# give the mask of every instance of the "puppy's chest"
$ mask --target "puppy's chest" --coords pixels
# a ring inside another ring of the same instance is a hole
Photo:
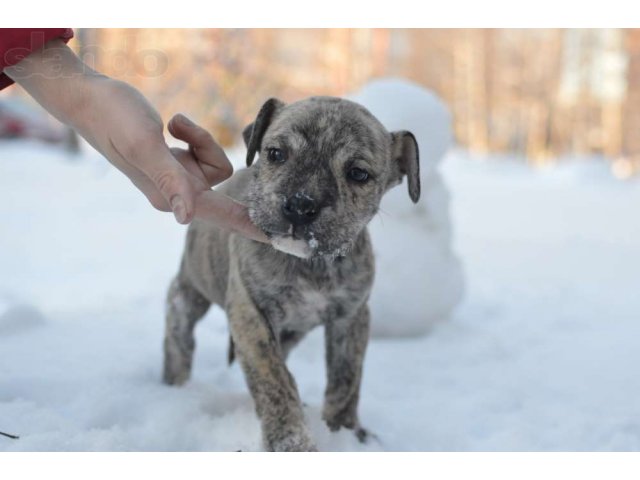
[[[265,291],[259,292],[254,301],[276,329],[301,332],[306,332],[317,326],[342,315],[346,312],[349,301],[344,290],[339,288],[328,290],[320,290],[301,285],[283,285],[274,292]]]
[[[329,312],[329,306],[336,301],[328,295],[314,290],[300,291],[293,302],[286,305],[280,318],[276,319],[276,324],[280,329],[298,331],[307,331],[311,329],[325,321]]]

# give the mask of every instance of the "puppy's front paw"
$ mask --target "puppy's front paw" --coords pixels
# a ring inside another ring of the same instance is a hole
[[[330,415],[330,409],[326,408],[323,414],[323,419],[331,431],[337,431],[341,428],[345,428],[353,431],[354,434],[361,443],[367,443],[372,439],[377,440],[377,436],[366,429],[359,424],[356,414],[341,412]]]
[[[314,442],[310,441],[299,441],[291,439],[284,439],[281,441],[277,442],[272,445],[271,451],[278,452],[317,452],[318,450]]]
[[[343,427],[350,429],[354,429],[358,424],[357,415],[350,409],[340,409],[334,408],[329,404],[325,404],[322,415],[323,419],[331,431],[336,431]]]
[[[163,374],[163,382],[168,385],[175,386],[181,386],[189,380],[190,376],[190,369],[186,368],[176,368],[176,366],[166,362],[164,367]]]
[[[315,444],[309,435],[306,429],[301,429],[286,435],[279,436],[275,438],[265,440],[267,450],[277,452],[311,452],[318,451]]]

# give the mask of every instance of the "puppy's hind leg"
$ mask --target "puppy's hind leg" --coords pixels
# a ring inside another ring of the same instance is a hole
[[[164,369],[163,378],[164,382],[170,385],[181,385],[189,379],[191,371],[192,360],[195,347],[194,329],[196,323],[207,313],[211,303],[190,285],[178,276],[171,284],[167,295],[166,308],[166,326],[164,344]]]

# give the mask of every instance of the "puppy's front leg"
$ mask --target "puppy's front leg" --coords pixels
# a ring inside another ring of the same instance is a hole
[[[364,357],[369,335],[369,309],[364,303],[352,318],[338,318],[328,321],[325,326],[325,338],[327,373],[328,381],[325,393],[325,402],[323,410],[323,418],[331,430],[337,430],[342,427],[355,430],[356,434],[361,441],[366,440],[367,433],[358,423],[357,410]]]
[[[231,333],[235,346],[236,352],[242,367],[250,390],[255,402],[257,414],[261,421],[264,446],[268,451],[313,451],[317,450],[305,424],[301,404],[294,380],[286,367],[283,356],[277,341],[267,322],[256,308],[240,279],[237,268],[232,267],[230,271],[226,310],[229,320]]]

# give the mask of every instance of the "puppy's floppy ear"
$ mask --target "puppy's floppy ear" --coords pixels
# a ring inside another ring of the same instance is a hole
[[[270,98],[262,106],[254,122],[248,125],[243,131],[243,137],[247,150],[246,162],[248,167],[252,164],[256,153],[261,149],[261,142],[264,135],[276,112],[286,105],[278,99],[274,98]]]
[[[409,196],[414,203],[418,202],[420,195],[419,154],[418,144],[413,134],[408,131],[396,131],[391,134],[392,138],[392,160],[398,174],[397,178],[401,181],[403,175],[407,175]]]

